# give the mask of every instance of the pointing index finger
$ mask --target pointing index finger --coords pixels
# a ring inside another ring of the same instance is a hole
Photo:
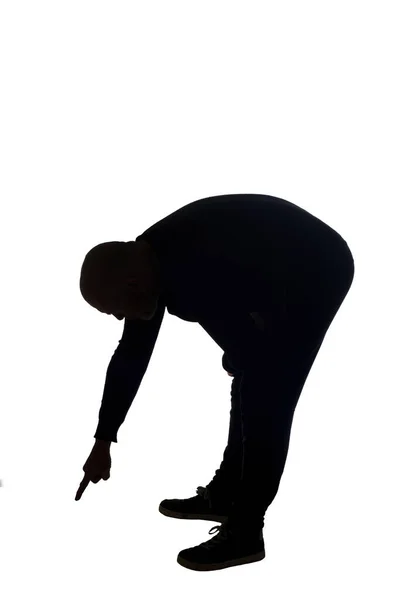
[[[84,477],[81,482],[76,495],[75,500],[79,500],[83,494],[83,493],[87,487],[90,481],[90,477],[86,474],[85,473]]]

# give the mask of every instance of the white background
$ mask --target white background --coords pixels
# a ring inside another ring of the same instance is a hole
[[[243,599],[251,585],[256,597],[279,599],[399,598],[399,515],[398,256],[399,146],[398,21],[395,17],[396,2],[288,2],[222,1],[181,2],[28,1],[2,1],[0,12],[1,234],[2,295],[1,300],[0,538],[2,599],[126,599],[230,597]],[[88,250],[103,241],[132,240],[153,224],[189,202],[208,196],[233,193],[259,193],[278,196],[301,206],[337,230],[348,243],[356,262],[354,283],[328,333],[301,395],[294,419],[288,458],[277,496],[266,514],[264,532],[266,558],[258,563],[205,573],[186,570],[175,561],[179,550],[207,541],[213,522],[169,520],[157,511],[161,499],[195,496],[196,486],[208,484],[220,464],[228,435],[231,378],[222,370],[222,351],[198,324],[181,321],[167,312],[145,378],[113,445],[111,478],[88,487],[79,503],[74,500],[93,442],[108,363],[122,335],[123,323],[90,307],[79,291],[80,267]]]

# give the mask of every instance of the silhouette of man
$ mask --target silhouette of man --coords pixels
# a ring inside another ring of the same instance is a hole
[[[221,465],[212,481],[194,497],[186,500],[166,500],[160,504],[160,513],[179,518],[201,518],[220,521],[219,532],[212,540],[180,552],[177,561],[184,567],[199,570],[218,569],[260,560],[265,556],[263,534],[264,514],[276,495],[287,457],[292,420],[299,396],[328,329],[350,288],[354,275],[354,261],[348,245],[339,234],[312,214],[286,200],[259,194],[232,194],[201,199],[184,206],[150,227],[134,241],[104,243],[95,247],[86,255],[81,272],[80,289],[85,300],[99,311],[125,320],[122,337],[108,367],[95,439],[117,443],[117,432],[124,421],[148,366],[166,309],[169,313],[189,322],[198,322],[223,351],[223,367],[232,376],[232,404],[228,442]]]

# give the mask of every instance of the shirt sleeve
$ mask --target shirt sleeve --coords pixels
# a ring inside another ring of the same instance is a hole
[[[148,321],[142,320],[125,320],[123,335],[110,361],[106,374],[103,396],[99,413],[98,425],[94,437],[97,439],[117,443],[117,432],[124,421],[136,395],[148,366],[159,332],[165,311],[165,305],[159,300],[157,311],[152,319]]]

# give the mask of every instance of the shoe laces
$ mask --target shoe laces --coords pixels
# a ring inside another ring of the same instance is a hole
[[[230,529],[228,523],[224,523],[218,526],[214,526],[210,529],[209,534],[212,534],[218,532],[218,535],[211,539],[201,544],[201,546],[207,548],[211,548],[223,541],[228,539],[230,533]],[[198,495],[202,496],[204,499],[209,501],[209,505],[211,509],[210,491],[207,487],[199,486],[196,491]]]
[[[227,523],[220,524],[222,525],[212,527],[209,531],[209,535],[218,532],[218,534],[210,540],[207,541],[200,544],[203,548],[209,549],[214,547],[227,540],[231,536],[231,531]]]

